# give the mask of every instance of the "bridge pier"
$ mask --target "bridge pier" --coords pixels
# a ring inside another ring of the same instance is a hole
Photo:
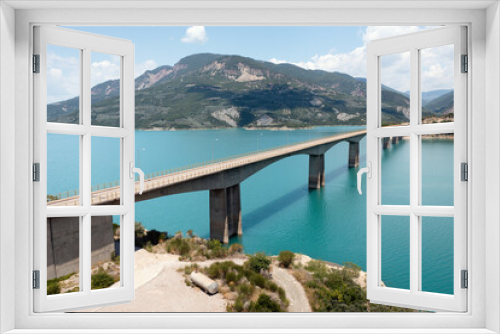
[[[349,156],[348,167],[350,168],[354,168],[359,166],[359,141],[353,142],[355,141],[350,141],[349,144]]]
[[[209,189],[210,223],[210,239],[217,239],[224,243],[228,243],[231,236],[236,235],[242,235],[241,201],[240,190],[240,184],[231,187],[220,189]]]
[[[324,154],[320,155],[309,155],[309,189],[319,189],[325,186],[325,163]]]
[[[390,139],[392,138],[388,137],[384,137],[383,139],[382,137],[382,145],[383,149],[387,149],[390,148],[391,144],[391,140]]]
[[[399,137],[392,137],[392,144],[398,144],[399,140]]]

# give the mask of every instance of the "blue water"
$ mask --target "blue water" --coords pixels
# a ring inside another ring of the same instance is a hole
[[[326,186],[318,190],[308,190],[308,156],[297,156],[284,159],[256,173],[241,184],[243,236],[230,241],[242,243],[247,253],[263,251],[272,256],[286,249],[320,259],[337,263],[352,262],[366,269],[366,196],[358,194],[356,187],[356,169],[347,169],[348,143],[339,143],[326,153]],[[136,164],[148,173],[179,167],[186,165],[344,132],[361,129],[351,127],[320,127],[308,130],[276,131],[232,129],[220,130],[136,132]],[[209,238],[209,222],[208,191],[163,197],[136,203],[136,220],[141,221],[146,228],[167,231],[171,234],[191,229],[201,237]],[[422,223],[422,249],[423,291],[453,294],[453,218],[423,218]],[[453,205],[453,139],[422,140],[422,159],[423,205]],[[382,279],[387,286],[409,289],[409,217],[382,216]],[[48,139],[48,193],[56,193],[78,188],[78,137],[49,134]],[[409,141],[403,141],[382,152],[382,204],[409,204]],[[92,185],[118,180],[119,172],[119,141],[111,138],[92,138]],[[366,142],[363,138],[360,144],[360,166],[365,166]]]

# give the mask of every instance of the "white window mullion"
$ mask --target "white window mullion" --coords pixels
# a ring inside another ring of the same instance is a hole
[[[414,133],[413,129],[419,124],[419,118],[421,113],[419,111],[419,90],[419,62],[418,51],[415,47],[410,50],[410,127],[411,131],[410,136],[410,205],[412,212],[410,215],[410,290],[412,294],[416,293],[419,289],[420,273],[420,249],[419,245],[420,237],[419,218],[412,210],[419,205],[420,193],[420,168],[419,164],[420,158],[419,139],[418,135]]]

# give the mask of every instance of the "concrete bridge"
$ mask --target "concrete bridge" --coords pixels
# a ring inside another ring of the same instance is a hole
[[[325,153],[336,144],[347,140],[349,144],[348,167],[352,168],[359,165],[359,142],[366,134],[366,130],[362,130],[316,139],[257,152],[205,165],[195,165],[191,168],[153,177],[145,181],[143,194],[138,196],[139,188],[138,181],[135,188],[136,201],[142,201],[164,196],[197,191],[209,190],[210,212],[210,238],[218,239],[227,244],[232,235],[242,235],[242,227],[240,183],[262,169],[284,158],[301,154],[309,155],[309,166],[308,183],[310,189],[319,189],[325,185]],[[116,186],[92,192],[92,205],[113,204],[118,204],[120,197],[120,187]],[[79,195],[47,202],[51,206],[57,206],[78,205]],[[383,148],[389,148],[391,143],[397,143],[402,137],[386,138],[382,141]]]

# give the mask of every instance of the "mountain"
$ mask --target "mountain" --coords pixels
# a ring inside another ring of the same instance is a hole
[[[449,91],[449,92],[434,99],[424,104],[425,107],[429,112],[437,114],[449,114],[454,112],[454,91]]]
[[[451,92],[453,92],[453,89],[438,89],[440,90],[435,90],[424,92],[422,94],[422,103],[424,107],[429,103],[434,100],[442,96]]]
[[[362,124],[366,124],[366,83],[361,80],[342,73],[317,70],[308,70],[289,64],[276,64],[235,55],[205,54],[192,55],[182,59],[172,67],[164,66],[148,71],[136,78],[136,127],[141,129],[164,128],[177,128],[252,127],[275,126],[302,127],[306,126]],[[119,115],[119,82],[115,80],[99,84],[92,88],[92,124],[101,125],[112,125],[117,123]],[[409,100],[403,93],[387,87],[382,91],[383,101],[382,109],[384,122],[391,123],[407,122],[409,113]],[[78,97],[48,105],[48,121],[73,122],[78,118]]]

